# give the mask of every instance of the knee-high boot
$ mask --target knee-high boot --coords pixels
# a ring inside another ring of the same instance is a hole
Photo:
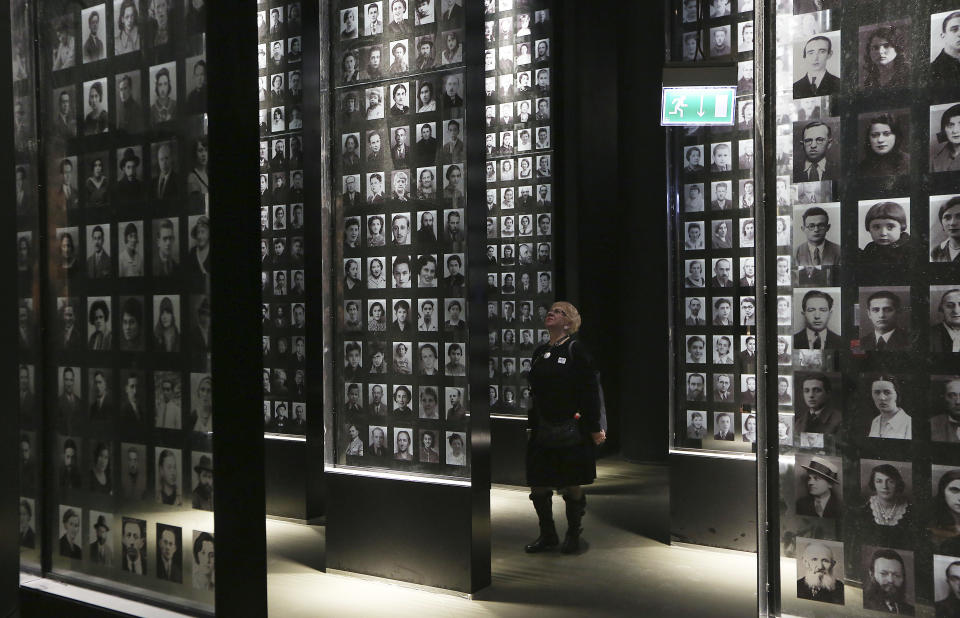
[[[568,523],[568,528],[563,542],[561,548],[561,553],[568,554],[576,553],[580,547],[580,535],[582,532],[581,522],[586,509],[586,495],[577,500],[564,495],[564,499],[566,504],[566,515]]]
[[[526,545],[524,550],[528,553],[536,553],[550,550],[554,548],[559,544],[559,540],[554,523],[552,512],[552,494],[530,493],[530,499],[534,505],[539,521],[540,534],[536,540]]]

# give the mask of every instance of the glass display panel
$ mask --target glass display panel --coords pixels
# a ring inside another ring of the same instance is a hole
[[[782,608],[791,615],[868,616],[880,612],[914,615],[960,616],[960,508],[951,496],[960,486],[960,433],[960,275],[955,262],[960,250],[960,202],[956,158],[960,150],[960,81],[960,4],[954,1],[924,0],[873,2],[782,0],[776,3],[776,119],[777,333],[767,339],[778,346]]]
[[[334,413],[335,451],[327,465],[392,470],[453,477],[469,477],[466,293],[466,166],[463,61],[464,10],[457,0],[409,3],[400,0],[368,2],[342,0],[334,3],[334,79],[335,261],[338,273],[334,294],[336,311]]]
[[[20,481],[19,518],[19,542],[21,553],[21,567],[33,570],[39,569],[42,539],[38,534],[42,503],[40,499],[40,458],[43,452],[39,432],[40,399],[38,385],[42,384],[43,358],[38,343],[37,317],[40,304],[39,273],[39,251],[40,235],[37,187],[37,175],[39,167],[37,131],[36,70],[32,48],[35,33],[32,6],[24,1],[10,2],[13,79],[12,83],[15,168],[15,184],[13,202],[17,217],[17,292],[18,314],[17,334],[19,427]]]
[[[704,2],[699,4],[690,0],[679,2],[674,19],[674,61],[691,63],[709,61],[735,62],[737,66],[737,91],[734,127],[695,127],[670,129],[678,146],[670,153],[670,167],[679,171],[670,243],[673,263],[674,400],[672,442],[674,448],[751,453],[756,451],[757,410],[757,317],[755,248],[757,233],[755,222],[754,151],[753,2]]]
[[[47,491],[52,500],[42,508],[49,526],[46,541],[52,544],[52,573],[81,585],[93,585],[198,610],[214,610],[213,388],[210,376],[210,232],[207,166],[210,154],[206,128],[205,4],[191,0],[113,0],[109,2],[47,2],[39,6],[40,98],[46,215],[47,261],[42,312],[48,325],[43,393],[50,417],[47,461],[56,471],[56,485]]]
[[[535,347],[550,340],[548,331],[542,327],[546,313],[555,298],[555,250],[554,221],[557,180],[555,172],[555,132],[553,102],[557,100],[555,86],[551,85],[551,72],[555,70],[553,40],[552,1],[517,2],[488,0],[485,4],[485,126],[487,237],[487,316],[490,357],[488,395],[491,414],[525,415],[533,402],[527,379]]]
[[[306,283],[309,274],[304,263],[307,249],[304,239],[306,217],[304,199],[302,41],[301,2],[259,1],[257,9],[258,39],[258,66],[260,196],[262,322],[264,430],[266,434],[289,434],[302,436],[306,433],[307,407],[306,357],[309,343],[305,334],[307,316]]]

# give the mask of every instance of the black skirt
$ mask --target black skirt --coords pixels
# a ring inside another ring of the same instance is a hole
[[[596,477],[595,448],[594,444],[586,436],[581,444],[568,447],[550,448],[535,444],[533,439],[528,441],[526,463],[527,485],[531,487],[544,487],[561,488],[571,486],[592,484]]]

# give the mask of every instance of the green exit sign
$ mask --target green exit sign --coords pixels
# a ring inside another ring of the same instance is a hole
[[[710,87],[663,87],[661,126],[733,126],[735,119],[735,104],[736,86],[712,86]]]

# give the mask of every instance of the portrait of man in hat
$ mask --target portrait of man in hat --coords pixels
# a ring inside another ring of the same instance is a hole
[[[192,504],[193,508],[213,511],[214,506],[213,483],[213,466],[211,457],[206,454],[202,454],[193,469],[196,475],[197,482],[193,489],[193,497]]]
[[[802,459],[798,458],[797,464],[805,472],[797,471],[798,477],[798,489],[805,474],[805,484],[807,495],[798,498],[796,502],[796,514],[806,516],[835,519],[841,516],[842,506],[839,494],[840,480],[840,468],[839,463],[827,457],[813,456],[807,465],[801,463]]]
[[[100,512],[96,517],[91,535],[94,540],[90,545],[89,552],[90,559],[93,563],[109,567],[113,567],[113,549],[109,533],[112,516]],[[91,513],[91,517],[95,514]]]

